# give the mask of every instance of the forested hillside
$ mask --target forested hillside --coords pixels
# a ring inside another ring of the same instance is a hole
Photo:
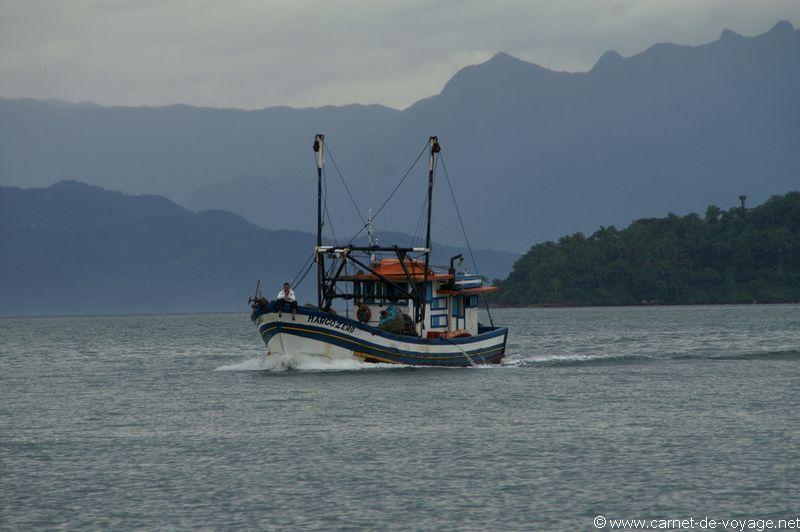
[[[713,205],[708,207],[704,217],[694,214],[637,220],[621,231],[612,226],[602,227],[589,237],[579,233],[536,245],[516,262],[508,279],[498,282],[500,290],[497,300],[508,305],[601,305],[680,304],[800,301],[800,192],[791,192],[782,196],[774,196],[760,206],[751,209],[733,208],[725,212]]]

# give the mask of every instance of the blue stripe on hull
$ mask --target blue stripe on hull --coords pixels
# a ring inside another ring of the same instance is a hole
[[[369,361],[414,365],[439,366],[470,366],[474,364],[498,363],[504,356],[506,340],[505,330],[502,330],[503,340],[500,344],[488,348],[468,350],[466,345],[453,352],[431,354],[402,350],[387,346],[383,346],[344,334],[333,330],[320,328],[298,323],[269,322],[260,326],[260,332],[266,344],[277,333],[289,334],[331,344],[357,353]],[[497,336],[497,334],[470,337],[471,342],[482,341]]]
[[[427,339],[390,333],[346,317],[329,314],[308,307],[298,306],[297,311],[297,316],[312,316],[341,325],[368,332],[372,335],[406,343],[426,345],[438,345],[449,346],[474,343],[477,337],[481,340],[502,336],[504,344],[507,333],[507,328],[485,328],[486,331],[477,336],[447,339]],[[277,312],[277,306],[275,302],[270,302],[255,309],[251,315],[251,319],[255,321],[258,317],[264,314]]]

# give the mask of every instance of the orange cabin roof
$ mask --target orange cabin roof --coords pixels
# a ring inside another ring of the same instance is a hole
[[[400,259],[386,258],[382,258],[378,266],[372,268],[379,274],[391,280],[403,280],[407,277],[399,260]],[[423,280],[425,270],[423,261],[410,259],[406,258],[404,262],[405,267],[412,279],[417,280]],[[368,271],[367,273],[339,277],[343,280],[375,280],[379,278]],[[445,280],[450,278],[450,274],[438,274],[429,268],[428,275],[428,280]]]

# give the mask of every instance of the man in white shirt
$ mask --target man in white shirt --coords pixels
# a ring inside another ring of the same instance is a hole
[[[296,320],[296,315],[297,303],[294,291],[291,288],[289,282],[283,284],[283,289],[278,292],[277,299],[277,306],[279,317],[282,317],[282,312],[287,304],[289,305],[292,311],[292,320]]]

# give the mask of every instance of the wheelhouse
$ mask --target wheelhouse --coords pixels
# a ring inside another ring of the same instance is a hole
[[[478,316],[479,296],[496,290],[496,287],[485,285],[482,276],[456,271],[453,267],[438,272],[433,268],[429,269],[426,277],[424,261],[405,258],[403,262],[396,258],[384,258],[370,264],[371,272],[362,270],[353,275],[340,276],[338,280],[352,284],[352,296],[355,306],[360,309],[358,317],[366,325],[377,326],[380,322],[382,313],[391,306],[410,316],[418,315],[417,333],[428,337],[470,335],[476,335],[479,331]],[[424,293],[424,297],[420,298],[424,302],[421,312],[416,313],[414,293]]]
[[[462,256],[452,257],[449,268],[438,271],[430,265],[431,251],[431,216],[434,176],[437,157],[441,149],[437,137],[431,136],[428,142],[429,155],[427,196],[426,200],[427,212],[424,247],[377,246],[372,235],[372,215],[348,244],[341,246],[323,245],[322,239],[324,135],[318,134],[313,145],[317,160],[317,239],[316,254],[318,309],[330,311],[335,299],[353,300],[358,308],[357,317],[362,323],[382,327],[382,312],[397,311],[411,320],[403,320],[402,333],[425,337],[476,335],[480,333],[478,322],[478,296],[496,289],[491,286],[485,286],[483,277],[456,272],[454,261]],[[369,246],[353,245],[353,241],[365,228],[369,236]]]

